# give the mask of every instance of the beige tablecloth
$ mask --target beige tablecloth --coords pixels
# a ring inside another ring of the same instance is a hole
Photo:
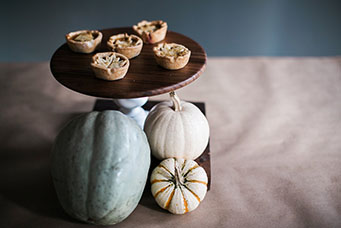
[[[160,209],[149,195],[145,195],[136,209],[127,219],[114,227],[329,227],[341,227],[341,57],[333,58],[209,58],[206,70],[198,80],[179,91],[179,96],[186,100],[206,102],[207,114],[211,129],[212,186],[205,199],[195,211],[182,216],[172,215]],[[94,227],[69,218],[63,211],[57,200],[49,174],[49,152],[54,139],[63,124],[75,115],[92,109],[94,99],[69,90],[58,84],[53,78],[49,70],[49,63],[9,64],[1,64],[0,91],[0,217],[0,227]]]

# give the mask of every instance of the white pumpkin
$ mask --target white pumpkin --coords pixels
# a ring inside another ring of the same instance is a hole
[[[144,130],[147,136],[153,155],[160,160],[173,157],[195,160],[197,158],[203,153],[208,143],[209,135],[209,125],[207,120],[203,113],[194,105],[192,103],[181,101],[175,93],[170,92],[171,101],[162,102],[153,107],[146,119],[144,127]]]
[[[192,160],[169,158],[170,159],[163,160],[153,171],[151,175],[151,190],[154,197],[159,206],[174,214],[184,214],[197,208],[199,204],[206,196],[208,179],[205,170]]]

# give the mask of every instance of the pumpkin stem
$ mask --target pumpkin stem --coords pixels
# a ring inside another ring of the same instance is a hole
[[[174,91],[173,91],[171,92],[170,93],[170,97],[173,103],[173,109],[176,111],[180,111],[182,110],[180,98],[178,97]]]
[[[183,181],[183,176],[181,175],[179,170],[176,164],[176,159],[174,159],[175,177],[175,185],[179,187],[179,186],[183,184],[184,180]]]

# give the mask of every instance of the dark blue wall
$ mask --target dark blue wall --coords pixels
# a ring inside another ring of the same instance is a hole
[[[86,29],[96,29],[125,26],[130,26],[143,19],[162,19],[168,22],[169,29],[189,36],[199,42],[206,50],[209,56],[316,56],[341,55],[341,1],[323,0],[318,1],[310,0],[256,0],[214,1],[184,0],[180,1],[130,0],[85,0],[69,1],[65,0],[47,1],[26,1],[8,0],[0,7],[2,32],[0,38],[1,51],[0,61],[35,61],[48,60],[56,48],[64,42],[64,34],[73,30]]]

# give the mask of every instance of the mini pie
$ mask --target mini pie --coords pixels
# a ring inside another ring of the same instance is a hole
[[[102,79],[111,81],[113,80],[117,80],[123,78],[126,74],[128,70],[129,66],[129,59],[125,56],[121,54],[113,52],[101,52],[103,53],[98,53],[93,56],[91,66],[96,76],[97,77]]]
[[[189,49],[182,45],[174,43],[161,43],[153,48],[155,58],[157,63],[161,66],[167,69],[172,70],[176,70],[185,67],[189,60],[191,53]]]
[[[68,45],[72,51],[82,53],[90,53],[94,51],[100,44],[103,36],[102,33],[97,30],[79,30],[81,31],[71,32],[66,35],[66,40]]]
[[[163,40],[165,38],[167,31],[167,23],[161,20],[157,21],[151,21],[151,22],[143,20],[136,25],[133,26],[134,31],[138,33],[146,44],[153,44]]]
[[[143,44],[142,39],[135,35],[122,34],[118,34],[110,37],[107,43],[108,47],[113,51],[120,53],[124,55],[128,58],[130,59],[135,57],[139,55],[142,49]]]

